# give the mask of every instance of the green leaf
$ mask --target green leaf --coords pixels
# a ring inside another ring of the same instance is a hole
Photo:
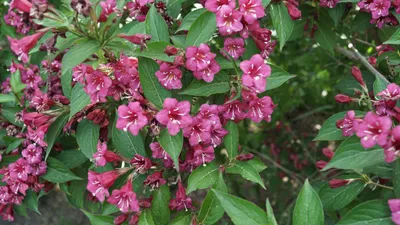
[[[9,122],[17,126],[21,127],[24,125],[21,120],[20,122],[19,119],[17,122],[15,115],[23,110],[22,109],[21,107],[2,107],[1,112],[0,112],[2,116],[4,116],[8,121]]]
[[[307,179],[297,198],[294,210],[293,217],[293,225],[324,225],[324,216],[322,204],[320,199],[318,195],[314,190],[309,183]]]
[[[205,12],[206,12],[206,9],[202,8],[201,9],[197,9],[193,11],[192,11],[185,16],[182,21],[180,25],[176,31],[175,33],[176,33],[183,30],[189,30],[191,26],[197,18]]]
[[[146,31],[147,34],[151,35],[151,39],[150,42],[157,42],[161,41],[164,42],[169,43],[169,34],[168,27],[164,19],[163,18],[157,11],[154,4],[153,4],[147,14],[145,23]]]
[[[399,198],[400,196],[400,159],[397,159],[395,163],[394,162],[393,177],[393,186],[395,197]]]
[[[137,136],[132,135],[130,132],[126,132],[122,130],[117,129],[116,126],[117,118],[117,114],[116,117],[112,127],[112,136],[113,144],[114,144],[117,151],[119,153],[123,156],[130,159],[134,157],[135,154],[138,154],[144,156],[146,155],[144,144],[142,138],[139,133]]]
[[[83,179],[79,177],[72,173],[63,163],[56,159],[52,157],[48,157],[47,162],[47,169],[46,174],[42,176],[42,178],[48,181],[55,183],[62,183],[73,180],[81,180]]]
[[[188,179],[188,186],[186,192],[188,194],[198,189],[204,189],[214,185],[218,178],[218,176],[219,166],[213,162],[211,163],[210,163],[205,166],[201,166],[194,170],[190,175]]]
[[[153,193],[153,197],[151,206],[151,210],[152,216],[156,225],[163,225],[167,224],[170,220],[170,214],[169,203],[171,196],[169,188],[167,185],[162,185],[159,189],[154,191]]]
[[[6,24],[3,17],[1,17],[0,20],[0,33],[6,36],[10,36],[11,38],[15,38],[16,36],[15,28]]]
[[[268,220],[267,216],[264,211],[253,203],[248,201],[226,193],[213,189],[211,189],[220,202],[222,206],[234,224],[239,225],[263,225],[268,224]]]
[[[10,94],[0,94],[0,103],[13,102],[15,101],[15,96]]]
[[[280,46],[281,51],[286,42],[289,38],[292,32],[294,26],[294,22],[293,21],[288,13],[286,6],[282,3],[277,3],[279,4],[271,4],[270,6],[270,10],[273,26],[276,29],[279,42]]]
[[[393,225],[391,218],[391,214],[388,205],[387,201],[379,200],[372,200],[358,205],[349,211],[336,225]]]
[[[71,99],[72,89],[72,69],[66,69],[68,70],[64,70],[61,77],[61,82],[63,94],[69,99]]]
[[[342,131],[336,127],[336,123],[338,119],[343,119],[347,112],[348,111],[344,112],[337,113],[333,115],[325,121],[318,133],[317,137],[313,140],[316,141],[325,141],[338,140],[342,140],[347,138],[342,135]],[[364,112],[359,111],[355,111],[356,115],[359,116],[364,114]]]
[[[189,213],[185,212],[181,212],[168,224],[171,225],[190,225],[191,221],[191,215]]]
[[[20,145],[25,139],[21,139],[23,138],[19,139],[16,139],[12,142],[9,144],[7,144],[7,147],[5,152],[8,154],[9,153],[13,150],[19,147]]]
[[[228,121],[228,122],[225,127],[225,128],[229,133],[224,137],[224,141],[225,149],[226,147],[228,153],[229,159],[233,159],[237,156],[239,143],[239,132],[236,124],[232,121]]]
[[[15,73],[11,74],[10,82],[11,88],[13,93],[18,93],[22,91],[26,86],[26,85],[22,83],[20,75],[20,71],[18,69]]]
[[[201,224],[210,225],[215,223],[219,220],[221,219],[225,212],[220,202],[212,191],[210,190],[207,194],[203,202],[197,217],[199,223]],[[226,193],[227,192],[227,188],[224,181],[223,177],[223,173],[219,172],[218,179],[216,183],[214,184],[213,189]]]
[[[292,75],[286,71],[279,67],[275,65],[271,64],[268,65],[271,67],[271,76],[267,78],[267,86],[266,90],[270,90],[278,87],[285,83],[288,80],[295,77],[295,75]]]
[[[246,162],[249,164],[259,173],[266,169],[267,167],[260,159],[255,157],[255,158]]]
[[[164,129],[161,133],[159,139],[158,139],[161,146],[170,156],[172,159],[175,165],[176,170],[179,171],[179,156],[181,152],[183,145],[183,140],[182,131],[180,131],[177,135],[173,136],[169,134],[168,129]]]
[[[38,208],[38,198],[37,193],[32,190],[28,190],[24,198],[23,202],[26,207],[32,210],[38,214],[41,215],[41,214]]]
[[[202,80],[196,80],[198,79],[193,80],[185,90],[179,93],[181,95],[200,96],[204,97],[208,97],[215,94],[220,94],[229,92],[230,88],[230,84],[229,83],[230,79],[229,75],[225,72],[224,71],[220,71],[217,75],[216,73],[214,80],[212,82],[208,83]]]
[[[164,52],[165,48],[170,44],[163,42],[152,42],[147,45],[147,48],[142,50],[140,49],[135,50],[133,54],[136,56],[140,56],[145,57],[150,59],[161,60],[167,62],[172,62],[174,61],[174,57],[171,57],[165,54]]]
[[[50,126],[46,135],[46,141],[48,146],[47,147],[45,159],[47,159],[51,151],[54,144],[61,132],[64,126],[68,120],[68,115],[66,114],[62,114],[64,115],[59,116]]]
[[[149,209],[147,209],[143,211],[142,212],[139,217],[138,225],[153,225],[155,224],[153,220],[152,215]]]
[[[266,224],[273,225],[278,225],[278,224],[275,218],[273,210],[269,200],[268,198],[266,201],[266,208],[268,220],[268,223]]]
[[[334,8],[330,8],[328,9],[328,13],[331,18],[336,26],[338,26],[339,23],[345,12],[346,6],[346,4],[337,4]]]
[[[97,152],[97,146],[99,138],[100,127],[96,124],[94,124],[85,119],[81,121],[78,125],[77,131],[76,134],[76,139],[81,151],[88,159],[92,159],[93,158],[93,154]]]
[[[385,41],[384,44],[400,45],[400,29],[399,29],[388,39],[390,40]]]
[[[87,192],[86,191],[86,186],[88,182],[86,178],[85,180],[74,181],[70,182],[70,184],[68,188],[68,192],[71,194],[66,196],[69,203],[75,207],[80,209],[84,208],[84,203]]]
[[[218,56],[215,59],[215,60],[220,66],[221,70],[229,69],[233,69],[234,67],[234,63],[231,61],[220,55],[216,55]],[[239,67],[239,62],[235,61],[237,62],[235,62],[237,67]],[[259,52],[258,48],[257,51],[255,54],[258,54]],[[247,44],[246,46],[248,46]],[[247,48],[246,49],[247,51]]]
[[[186,35],[175,35],[170,37],[174,45],[179,48],[184,49],[185,49],[186,37]]]
[[[335,189],[330,188],[329,184],[327,183],[322,186],[319,191],[319,195],[321,199],[324,209],[324,210],[331,211],[339,210],[345,207],[355,199],[358,195],[364,189],[365,183],[360,181],[354,181],[347,185],[337,188],[333,188]]]
[[[380,92],[386,89],[386,88],[389,83],[389,82],[383,79],[379,76],[376,76],[376,78],[373,84],[373,86],[374,94],[376,95]]]
[[[174,18],[175,20],[179,15],[182,7],[181,4],[186,0],[167,0],[167,9],[168,15]]]
[[[93,40],[89,40],[85,39],[80,42],[77,43],[72,47],[69,50],[64,56],[62,62],[62,71],[65,71],[74,67],[78,65],[88,58],[93,54],[99,51],[101,48],[100,44],[97,41]]]
[[[315,34],[315,38],[318,44],[323,48],[329,51],[330,54],[333,55],[333,50],[336,44],[336,40],[335,39],[336,35],[332,30],[331,28],[333,27],[333,22],[329,16],[323,13],[321,13],[319,19],[316,21],[318,28]]]
[[[186,46],[198,46],[202,43],[205,43],[209,41],[214,33],[217,27],[216,26],[216,17],[214,13],[207,11],[206,11],[195,20],[189,29],[186,41]]]
[[[163,103],[165,98],[171,98],[171,92],[162,87],[154,73],[159,70],[159,65],[154,61],[150,59],[144,58],[139,58],[139,73],[141,85],[144,93],[145,97],[159,109],[163,108]]]
[[[96,215],[86,211],[82,209],[80,210],[87,216],[90,221],[92,225],[114,225],[114,221],[113,223],[114,217],[112,216]]]
[[[226,171],[229,173],[234,174],[238,174],[242,176],[244,178],[250,181],[255,182],[259,184],[265,189],[265,186],[263,181],[259,174],[248,162],[238,161],[231,167],[226,168]]]
[[[90,98],[85,91],[82,84],[78,83],[76,83],[72,90],[71,96],[70,111],[69,119],[70,119],[77,113],[83,109],[89,104],[91,103]]]
[[[71,169],[83,164],[84,163],[88,160],[84,154],[80,151],[76,149],[71,149],[73,150],[64,150],[59,154],[56,156],[56,160],[57,159],[70,169]]]

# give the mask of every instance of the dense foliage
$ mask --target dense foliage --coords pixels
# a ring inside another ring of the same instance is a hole
[[[18,216],[27,216],[30,210],[40,214],[39,200],[53,190],[64,192],[70,204],[83,212],[92,224],[175,224],[293,224],[400,224],[400,125],[400,89],[398,85],[400,70],[400,0],[326,0],[301,2],[297,0],[208,0],[197,2],[189,0],[154,1],[150,0],[10,0],[1,5],[0,36],[1,59],[0,134],[1,161],[0,214],[4,220],[14,221]]]

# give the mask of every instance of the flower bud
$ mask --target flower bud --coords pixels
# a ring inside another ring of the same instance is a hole
[[[324,168],[328,163],[328,162],[321,160],[316,162],[316,167],[320,170]]]
[[[332,189],[341,187],[346,185],[350,183],[352,181],[350,180],[336,179],[332,179],[334,180],[329,181],[329,185]]]
[[[164,53],[167,54],[169,56],[176,55],[178,52],[178,48],[177,48],[173,46],[169,46],[169,45],[165,48]]]
[[[365,87],[365,84],[363,80],[362,74],[359,68],[355,66],[353,66],[352,69],[352,74],[354,78],[358,81],[360,85]]]
[[[352,98],[346,95],[342,94],[339,94],[335,96],[335,99],[337,103],[348,103],[352,101]]]
[[[128,218],[129,214],[124,214],[120,215],[116,217],[115,216],[114,223],[116,225],[120,225],[125,222]]]
[[[371,57],[368,58],[368,62],[373,66],[376,66],[377,60],[376,58],[371,56]]]
[[[327,148],[323,148],[322,151],[324,155],[330,159],[332,159],[332,158],[334,155],[334,153],[331,149]]]
[[[255,156],[251,153],[246,153],[248,154],[242,154],[237,156],[236,159],[240,161],[248,161],[253,159],[254,157]]]

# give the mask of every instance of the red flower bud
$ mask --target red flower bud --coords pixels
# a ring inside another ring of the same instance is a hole
[[[117,216],[114,220],[114,224],[116,225],[120,225],[125,222],[128,218],[129,214],[124,214]]]
[[[177,48],[173,46],[167,46],[164,51],[164,53],[168,55],[169,56],[176,55],[178,52],[178,48]]]
[[[355,66],[353,66],[352,69],[352,74],[355,79],[359,82],[361,86],[365,86],[365,84],[363,80],[362,74],[359,68]]]
[[[337,103],[348,103],[352,101],[352,98],[346,95],[342,94],[339,94],[335,96],[335,99]]]
[[[297,5],[291,4],[287,4],[287,6],[288,12],[292,20],[296,20],[301,18],[302,13],[301,12],[296,6]]]
[[[352,181],[350,180],[336,179],[332,179],[334,180],[329,181],[329,185],[332,189],[341,187],[346,185]]]
[[[323,148],[322,151],[324,155],[330,159],[332,159],[332,158],[334,155],[334,153],[331,149],[327,148]]]
[[[118,37],[125,39],[134,44],[140,45],[142,50],[146,48],[147,47],[146,42],[150,40],[151,39],[151,35],[145,34],[139,34],[131,35],[131,36],[123,34],[119,34]]]
[[[375,57],[370,57],[369,56],[368,61],[372,66],[376,66],[377,60]]]
[[[321,160],[316,162],[316,167],[320,170],[324,168],[328,163],[328,162]]]
[[[254,155],[252,153],[248,153],[246,154],[242,154],[237,156],[236,159],[240,161],[246,161],[250,160],[254,158]]]

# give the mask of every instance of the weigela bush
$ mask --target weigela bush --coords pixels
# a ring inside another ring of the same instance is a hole
[[[267,168],[252,153],[239,145],[239,125],[241,121],[270,122],[277,103],[265,92],[278,87],[294,76],[270,62],[270,56],[275,51],[281,51],[292,32],[296,20],[301,20],[302,14],[300,2],[296,0],[284,1],[250,0],[205,0],[198,3],[182,1],[168,2],[147,0],[127,1],[107,0],[103,1],[75,0],[68,1],[24,0],[13,0],[5,4],[8,8],[1,25],[15,59],[8,65],[9,75],[2,83],[0,96],[2,137],[6,145],[1,154],[0,214],[4,220],[14,221],[14,212],[26,207],[37,211],[38,198],[57,187],[66,193],[70,203],[84,212],[93,224],[216,224],[226,213],[234,224],[277,224],[268,200],[266,213],[253,203],[230,194],[223,179],[233,173],[266,188],[260,172]],[[349,136],[335,152],[327,148],[322,151],[329,161],[317,161],[318,169],[336,171],[346,168],[347,174],[330,179],[329,186],[334,191],[362,183],[358,191],[349,191],[346,201],[339,196],[335,201],[341,201],[341,207],[329,205],[321,193],[306,180],[297,200],[293,216],[293,224],[324,224],[324,209],[328,212],[341,209],[348,205],[365,186],[394,190],[397,195],[397,188],[378,181],[380,177],[371,167],[379,165],[388,169],[400,154],[400,128],[396,125],[400,117],[397,101],[400,97],[400,87],[390,82],[374,68],[377,58],[366,59],[354,49],[354,53],[377,78],[372,88],[363,80],[363,72],[355,66],[351,71],[358,84],[353,97],[343,94],[337,95],[335,99],[340,103],[358,102],[370,111],[365,113],[353,110],[335,115],[323,125],[316,140],[340,140]],[[312,2],[307,3],[318,9],[304,24],[304,32],[311,28],[310,37],[316,36],[317,43],[329,52],[335,49],[334,33],[326,22],[327,14],[324,8],[334,8],[344,2],[320,0],[319,5]],[[370,23],[380,27],[398,25],[399,1],[374,0],[355,2],[357,10],[371,15]],[[372,205],[358,205],[340,221],[347,225],[358,207],[375,207],[379,215],[369,215],[374,219],[385,218],[386,224],[390,223],[389,206],[393,214],[393,221],[399,225],[400,201],[393,196],[389,202],[375,199]],[[389,44],[376,47],[380,54],[397,51]],[[391,45],[399,44],[399,30],[388,40]],[[200,199],[194,192],[200,189],[208,189],[207,195]],[[349,141],[356,148],[344,148]],[[266,25],[271,16],[272,26]]]

